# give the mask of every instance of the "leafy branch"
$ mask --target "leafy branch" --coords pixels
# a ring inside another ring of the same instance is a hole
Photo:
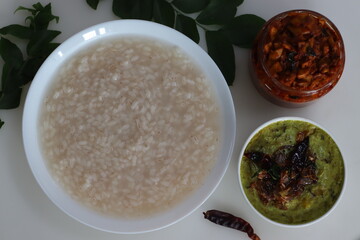
[[[250,48],[258,32],[265,22],[265,20],[253,14],[247,14],[236,16],[237,9],[245,0],[174,0],[170,1],[166,0],[113,0],[112,5],[112,10],[115,15],[124,19],[139,19],[153,21],[173,28],[181,32],[193,40],[194,42],[199,43],[200,39],[198,28],[202,28],[205,32],[205,37],[208,53],[212,58],[221,70],[228,84],[232,86],[235,76],[235,57],[233,45],[243,48]],[[89,6],[96,10],[100,0],[86,0]],[[197,16],[193,18],[188,14],[193,15],[197,12]]]
[[[58,23],[59,17],[52,15],[51,8],[51,4],[44,6],[40,3],[36,3],[30,8],[20,6],[15,12],[20,11],[27,11],[31,14],[25,20],[28,24],[28,26],[13,24],[0,28],[0,55],[4,62],[1,79],[0,102],[0,109],[8,109],[17,108],[19,105],[23,86],[30,82],[34,77],[38,69],[51,52],[60,44],[51,41],[62,32],[47,29],[50,22],[54,20]],[[27,41],[25,53],[22,52],[19,47],[8,39],[3,36],[5,35],[9,35]]]

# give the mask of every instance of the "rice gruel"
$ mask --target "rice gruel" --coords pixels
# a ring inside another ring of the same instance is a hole
[[[40,121],[41,144],[44,157],[53,177],[72,198],[103,214],[124,217],[142,217],[151,215],[173,207],[201,185],[213,166],[218,154],[221,131],[219,106],[210,82],[192,60],[180,49],[157,40],[136,36],[123,37],[98,41],[88,48],[75,54],[59,70],[44,100]]]

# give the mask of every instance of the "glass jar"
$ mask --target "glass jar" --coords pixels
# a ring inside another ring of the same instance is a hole
[[[302,107],[318,99],[329,92],[338,82],[343,72],[345,61],[345,55],[344,44],[340,33],[334,24],[324,16],[316,12],[308,10],[291,10],[277,15],[270,19],[264,26],[257,36],[252,49],[250,67],[253,82],[260,93],[270,101],[281,106],[288,107]]]

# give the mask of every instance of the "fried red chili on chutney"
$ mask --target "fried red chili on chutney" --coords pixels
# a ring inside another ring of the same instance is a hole
[[[281,209],[287,209],[286,203],[299,196],[304,192],[306,186],[309,185],[316,184],[318,179],[316,169],[316,159],[310,151],[309,148],[309,136],[306,136],[306,133],[300,132],[297,136],[297,143],[293,146],[288,145],[282,146],[271,155],[260,152],[246,152],[244,155],[258,168],[257,175],[257,179],[251,183],[250,187],[256,190],[261,201],[265,204],[272,204]]]

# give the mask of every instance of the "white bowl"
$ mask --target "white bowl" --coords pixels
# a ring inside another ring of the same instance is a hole
[[[23,117],[23,139],[27,158],[31,169],[37,181],[45,193],[53,202],[57,206],[71,217],[87,225],[100,230],[116,233],[139,233],[151,231],[163,228],[179,221],[197,209],[213,192],[223,177],[231,159],[235,138],[236,127],[235,112],[231,95],[225,80],[217,66],[202,48],[184,35],[168,27],[151,22],[138,20],[118,20],[103,23],[89,28],[74,35],[58,47],[47,59],[39,70],[30,87],[26,100]],[[38,128],[40,110],[43,98],[53,79],[56,72],[61,64],[68,60],[75,52],[88,46],[95,41],[109,37],[129,35],[135,34],[158,39],[178,46],[194,60],[208,77],[213,85],[219,100],[221,113],[223,120],[222,125],[223,129],[219,157],[203,185],[187,198],[170,210],[148,218],[131,220],[104,216],[86,207],[74,200],[54,181],[47,168],[40,148]]]
[[[346,167],[343,154],[342,155],[341,150],[338,145],[333,136],[325,129],[317,123],[307,119],[298,117],[279,117],[281,118],[276,118],[266,122],[254,130],[252,134],[248,138],[245,143],[242,149],[239,157],[238,168],[238,179],[241,190],[247,202],[254,211],[262,218],[269,222],[278,226],[295,228],[308,226],[318,222],[323,219],[331,213],[336,207],[343,195],[346,183]],[[254,207],[253,203],[249,200],[245,192],[244,187],[242,183],[241,172],[241,166],[243,157],[247,147],[250,142],[258,132],[259,132],[270,125],[278,122],[287,121],[287,120],[294,121],[299,121],[311,124],[318,128],[322,129],[325,133],[329,135],[339,149],[343,166],[344,175],[343,182],[340,192],[338,197],[331,207],[323,214],[310,221],[302,223],[290,223],[280,222],[270,218],[261,212],[261,211]]]

